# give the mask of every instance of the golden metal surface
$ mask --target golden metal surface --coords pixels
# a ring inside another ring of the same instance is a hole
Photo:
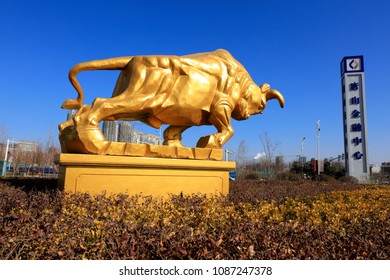
[[[235,162],[204,160],[199,161],[193,160],[153,158],[144,157],[108,156],[84,154],[60,154],[56,161],[60,163],[59,188],[67,192],[87,192],[91,194],[100,194],[105,191],[107,194],[120,193],[126,193],[130,195],[135,195],[140,194],[166,197],[170,194],[208,194],[217,195],[229,193],[229,170],[235,169]]]
[[[174,152],[171,147],[182,147],[181,139],[184,131],[192,126],[211,125],[216,127],[217,133],[206,136],[200,138],[196,146],[208,149],[203,153],[216,154],[215,149],[220,149],[232,136],[234,132],[231,123],[231,118],[238,120],[248,119],[250,115],[262,113],[268,100],[277,99],[281,107],[284,107],[284,99],[281,93],[276,90],[272,90],[268,84],[259,86],[254,83],[246,69],[225,50],[219,50],[209,53],[201,53],[184,56],[141,56],[112,58],[81,63],[73,67],[69,73],[69,78],[78,93],[78,97],[74,99],[68,99],[63,103],[62,108],[67,109],[79,109],[72,119],[59,125],[60,133],[60,140],[63,152],[122,155],[133,155],[127,151],[136,148],[127,144],[119,143],[113,143],[106,141],[99,128],[99,123],[103,120],[138,120],[155,128],[159,128],[163,124],[170,124],[164,132],[164,145],[168,146],[165,151],[160,150],[159,156],[171,157],[178,154],[191,158],[189,151]],[[81,86],[76,78],[77,73],[87,70],[121,70],[111,98],[96,98],[91,106],[82,104],[84,96]],[[192,153],[197,160],[196,154],[203,154],[200,150]],[[145,148],[140,146],[135,154],[142,155],[139,151]],[[144,156],[149,156],[146,148]]]

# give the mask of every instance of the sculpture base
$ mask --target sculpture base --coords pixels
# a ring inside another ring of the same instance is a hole
[[[90,126],[79,128],[73,126],[69,126],[60,133],[59,138],[61,145],[61,151],[64,153],[89,154],[104,155],[127,156],[153,157],[166,158],[191,159],[197,159],[202,160],[207,159],[218,160],[222,160],[223,156],[223,149],[207,148],[194,148],[159,145],[143,144],[124,142],[116,142],[106,141],[99,127],[94,126]]]
[[[116,193],[126,193],[130,195],[140,194],[166,197],[170,194],[212,194],[217,195],[229,193],[229,170],[235,169],[235,162],[218,161],[210,160],[193,160],[140,157],[118,156],[91,155],[85,154],[67,154],[61,153],[56,161],[60,164],[59,181],[59,188],[67,192],[87,192],[91,194],[99,194],[105,191],[108,195]]]

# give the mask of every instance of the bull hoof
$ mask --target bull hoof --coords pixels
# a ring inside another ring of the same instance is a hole
[[[201,137],[197,143],[197,145],[196,146],[200,148],[215,148],[219,149],[221,146],[216,136],[214,135],[209,135],[207,136]]]
[[[58,125],[58,128],[60,132],[61,132],[68,128],[69,127],[74,127],[74,123],[69,122],[65,122],[63,123]]]
[[[183,147],[183,146],[180,140],[164,140],[163,145],[174,147]]]

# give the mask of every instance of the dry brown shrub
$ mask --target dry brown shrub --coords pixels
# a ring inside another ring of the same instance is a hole
[[[0,184],[0,259],[206,259],[390,259],[390,215],[388,207],[390,200],[390,189],[385,187],[370,187],[362,185],[297,182],[277,182],[240,181],[232,183],[230,196],[224,197],[207,197],[203,195],[172,196],[168,201],[145,197],[141,200],[136,196],[129,197],[123,194],[109,196],[103,195],[92,197],[87,194],[64,194],[60,192],[25,192],[8,185]]]

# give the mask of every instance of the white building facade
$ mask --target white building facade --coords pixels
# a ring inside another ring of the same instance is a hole
[[[115,121],[103,121],[103,134],[107,141],[117,142],[118,140],[118,132],[119,126],[117,122]]]
[[[107,121],[103,121],[103,135],[107,141],[118,142],[132,143],[145,144],[159,145],[160,138],[157,136],[149,134],[144,134],[140,131],[133,128],[133,124],[128,122]]]

